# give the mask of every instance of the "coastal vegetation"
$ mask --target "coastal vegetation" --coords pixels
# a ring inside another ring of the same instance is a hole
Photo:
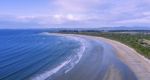
[[[94,36],[98,36],[107,38],[118,41],[129,46],[133,48],[138,52],[146,57],[150,59],[150,32],[147,32],[143,31],[145,32],[141,31],[143,32],[137,31],[136,32],[130,31],[123,31],[125,32],[119,31],[59,31],[62,33],[67,33],[76,34],[80,34]]]

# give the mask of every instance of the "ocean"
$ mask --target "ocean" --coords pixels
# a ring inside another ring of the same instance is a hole
[[[66,73],[73,68],[75,64],[77,64],[82,56],[82,50],[84,49],[82,44],[81,40],[71,37],[69,38],[62,36],[57,35],[52,35],[42,30],[0,30],[0,80],[41,80],[50,79],[55,75],[57,75],[57,73],[61,74],[58,72]]]

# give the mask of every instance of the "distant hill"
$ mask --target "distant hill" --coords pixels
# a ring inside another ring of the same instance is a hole
[[[129,27],[121,26],[119,27],[104,27],[98,29],[100,30],[150,30],[150,27]]]

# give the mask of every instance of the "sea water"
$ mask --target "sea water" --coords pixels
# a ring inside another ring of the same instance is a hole
[[[68,71],[78,62],[81,57],[82,53],[83,52],[80,51],[84,49],[82,44],[81,44],[80,40],[66,37],[65,36],[61,36],[42,34],[45,32],[38,30],[0,30],[0,80],[43,80],[49,78],[50,78],[54,75],[58,75],[57,74],[59,71],[64,72],[64,73]]]

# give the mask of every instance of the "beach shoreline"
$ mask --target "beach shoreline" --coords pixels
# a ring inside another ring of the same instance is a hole
[[[125,57],[122,61],[122,57],[121,57],[119,52],[116,51],[119,49],[114,48],[114,43],[111,42],[111,39],[110,41],[104,38],[98,37],[87,36],[83,35],[69,34],[64,34],[54,33],[54,35],[72,36],[79,37],[83,38],[84,39],[91,41],[90,44],[91,42],[92,47],[88,47],[90,48],[86,50],[86,55],[83,55],[83,57],[79,63],[72,70],[65,74],[62,74],[55,76],[54,80],[69,80],[67,79],[76,80],[84,80],[82,79],[91,80],[98,80],[96,79],[105,80],[137,80],[137,78],[140,79],[147,80],[149,79],[144,79],[141,77],[138,76],[142,76],[138,74],[140,73],[135,73],[135,69],[134,71],[133,68],[131,68],[130,64],[124,61],[126,59]],[[118,45],[120,45],[119,43]],[[87,60],[88,59],[90,60]]]
[[[132,48],[120,42],[113,40],[101,37],[98,37],[88,36],[86,37],[94,38],[99,39],[97,40],[103,41],[111,45],[116,52],[117,55],[119,59],[127,65],[135,74],[139,80],[149,80],[150,78],[150,66],[149,68],[150,64],[150,60],[146,58],[142,55],[141,55]],[[84,34],[83,36],[85,36]]]
[[[54,75],[51,76],[47,79],[54,80],[149,80],[150,70],[149,66],[150,66],[149,60],[144,57],[136,52],[135,50],[119,42],[101,37],[89,36],[85,35],[69,34],[53,33],[43,32],[45,33],[40,33],[46,35],[51,35],[63,37],[73,39],[77,39],[78,41],[78,38],[81,43],[86,43],[86,47],[82,56],[82,59],[80,55],[80,60],[68,71],[67,72],[62,70],[57,71]]]
[[[150,78],[150,66],[149,68],[150,64],[150,60],[146,58],[142,55],[141,55],[132,48],[131,48],[128,46],[117,41],[104,38],[100,37],[95,37],[106,42],[110,44],[114,48],[119,59],[129,66],[130,69],[131,67],[131,69],[136,75],[139,80],[149,80]]]

